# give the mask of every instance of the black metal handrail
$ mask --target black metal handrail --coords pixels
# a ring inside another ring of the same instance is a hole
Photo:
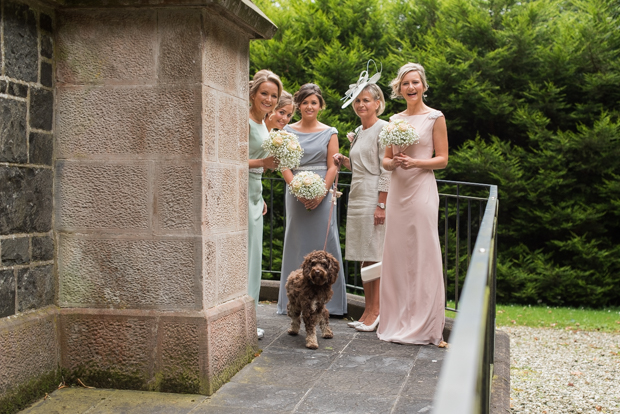
[[[466,414],[475,413],[487,414],[490,410],[490,399],[493,371],[495,344],[496,270],[498,203],[496,186],[490,186],[490,192],[484,214],[467,273],[462,293],[460,311],[457,317],[450,337],[451,349],[443,364],[433,406],[433,413],[449,414],[460,413]]]
[[[443,225],[439,226],[444,262],[444,281],[446,288],[446,309],[456,312],[459,308],[459,291],[461,272],[461,267],[470,265],[472,243],[476,241],[476,231],[482,220],[483,207],[488,198],[489,185],[445,180],[437,180],[440,191],[440,221]],[[284,205],[284,180],[275,174],[263,176],[264,197],[268,204],[268,213],[265,217],[263,267],[263,277],[279,279],[281,272],[273,262],[282,256],[278,249],[282,243],[286,219]],[[338,201],[336,215],[339,228],[346,219],[346,210],[349,195],[351,172],[340,172],[339,188],[344,194]],[[362,293],[363,289],[360,273],[359,262],[344,261],[343,265],[347,287],[350,291]],[[282,193],[279,208],[275,209],[276,189]],[[282,234],[274,237],[275,228],[281,228]],[[464,220],[466,227],[463,235],[461,224]],[[341,231],[341,245],[344,245],[344,235]]]

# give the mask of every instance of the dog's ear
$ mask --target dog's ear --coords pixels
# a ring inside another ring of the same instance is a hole
[[[340,265],[339,263],[334,256],[328,253],[327,254],[327,258],[330,264],[329,269],[330,283],[333,284],[337,281],[338,275],[340,269]]]
[[[304,277],[310,277],[312,262],[311,254],[309,254],[304,257],[304,260],[301,267],[302,271]]]

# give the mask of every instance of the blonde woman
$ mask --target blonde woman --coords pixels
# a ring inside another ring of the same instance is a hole
[[[381,261],[383,253],[383,246],[385,230],[386,203],[391,173],[382,167],[383,152],[379,142],[379,134],[382,128],[387,122],[378,118],[386,107],[383,92],[375,83],[362,84],[359,91],[353,91],[353,95],[350,99],[354,110],[361,122],[361,127],[357,128],[351,143],[349,158],[337,153],[334,158],[337,163],[352,171],[351,191],[349,197],[347,215],[345,259],[362,262],[362,267],[366,267]],[[350,322],[348,325],[360,331],[375,331],[379,322],[380,308],[380,278],[364,283],[365,309],[358,322]]]
[[[268,138],[269,133],[264,121],[266,115],[272,112],[277,105],[282,91],[282,84],[278,76],[267,70],[257,72],[250,83],[249,94],[250,105],[249,116],[249,152],[248,215],[248,294],[258,303],[262,270],[262,250],[263,216],[267,211],[267,206],[262,197],[262,173],[265,168],[274,169],[277,165],[275,160],[272,156],[268,156],[261,146],[264,140]],[[263,337],[264,331],[258,327],[257,332],[259,339]]]
[[[387,203],[389,212],[387,216],[380,291],[381,317],[377,333],[380,340],[409,344],[430,344],[445,346],[443,339],[445,295],[442,268],[442,257],[438,232],[438,217],[439,197],[433,170],[446,168],[448,161],[448,142],[445,118],[441,112],[427,106],[422,99],[428,87],[424,67],[415,63],[408,63],[401,67],[396,78],[391,82],[393,98],[404,98],[407,106],[404,111],[392,116],[391,120],[404,120],[414,126],[419,136],[419,143],[410,146],[402,152],[394,153],[391,147],[386,148],[383,161],[384,169],[392,171]]]

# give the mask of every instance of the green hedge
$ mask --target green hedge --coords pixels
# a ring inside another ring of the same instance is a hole
[[[508,303],[539,303],[599,307],[620,304],[620,4],[615,0],[556,1],[552,0],[518,1],[429,0],[407,1],[345,0],[259,0],[255,1],[280,28],[273,40],[251,42],[251,71],[266,67],[281,75],[287,89],[293,92],[305,82],[317,82],[324,90],[328,107],[321,115],[321,121],[339,128],[343,153],[349,151],[345,133],[355,127],[357,120],[351,108],[340,110],[339,99],[371,57],[383,63],[382,89],[389,97],[389,82],[403,62],[414,61],[425,65],[430,86],[426,103],[446,114],[451,150],[449,167],[437,174],[438,178],[498,184],[500,202],[498,276],[498,301]],[[403,102],[389,100],[384,118],[405,108]]]

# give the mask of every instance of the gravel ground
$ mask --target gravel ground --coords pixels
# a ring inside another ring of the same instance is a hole
[[[515,413],[620,413],[620,334],[520,327],[501,327],[510,337],[511,371],[511,410]]]

